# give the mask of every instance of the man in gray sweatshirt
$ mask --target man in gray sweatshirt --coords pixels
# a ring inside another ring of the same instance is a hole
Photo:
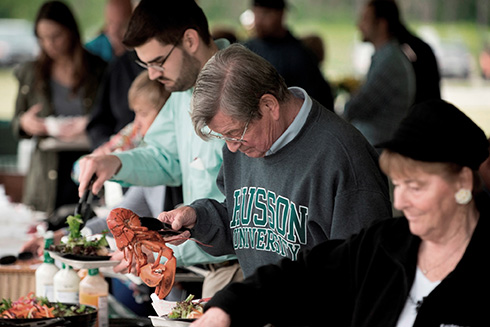
[[[277,262],[284,257],[295,259],[299,251],[329,239],[346,238],[375,220],[391,217],[391,209],[386,178],[378,168],[376,151],[354,127],[309,97],[303,89],[294,87],[288,89],[282,78],[270,63],[240,45],[236,44],[218,52],[204,67],[197,80],[192,100],[191,117],[197,134],[205,140],[213,137],[225,140],[226,144],[223,148],[223,163],[217,179],[218,186],[227,198],[223,202],[207,199],[198,200],[187,206],[160,214],[158,219],[171,223],[173,228],[191,227],[192,237],[207,245],[202,248],[211,254],[236,254],[245,276],[250,275],[258,266]]]

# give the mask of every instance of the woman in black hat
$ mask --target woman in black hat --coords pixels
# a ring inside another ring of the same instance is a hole
[[[337,240],[328,241],[302,253],[298,261],[282,260],[280,264],[260,267],[255,274],[241,283],[232,284],[214,296],[208,304],[206,314],[191,326],[262,326],[267,323],[291,326],[477,326],[489,325],[488,310],[490,306],[490,279],[487,267],[490,248],[490,200],[488,194],[481,192],[481,179],[477,172],[480,165],[488,156],[488,141],[482,130],[454,106],[442,100],[432,100],[414,106],[395,134],[392,140],[382,145],[385,149],[380,158],[380,166],[395,184],[394,206],[404,213],[404,217],[381,221],[345,241]]]

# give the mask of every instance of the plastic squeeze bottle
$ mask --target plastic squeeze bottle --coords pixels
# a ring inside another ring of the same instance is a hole
[[[36,296],[41,297],[45,297],[51,302],[55,302],[53,280],[54,276],[60,269],[55,265],[54,260],[49,254],[46,250],[50,245],[54,243],[52,231],[48,231],[45,236],[44,262],[36,269],[35,276],[36,292]]]
[[[62,269],[57,272],[54,277],[54,294],[55,300],[64,303],[73,303],[75,304],[79,302],[79,289],[80,279],[78,275],[71,266],[67,266],[62,262]]]
[[[88,275],[80,281],[79,288],[79,300],[80,304],[92,305],[98,308],[98,313],[96,327],[109,327],[108,306],[109,285],[99,273],[99,268],[88,269]]]

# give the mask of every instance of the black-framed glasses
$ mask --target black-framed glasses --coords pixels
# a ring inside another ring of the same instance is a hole
[[[208,133],[208,136],[222,140],[229,142],[238,142],[242,143],[247,141],[243,139],[247,131],[249,124],[251,120],[252,116],[250,116],[246,123],[242,134],[240,138],[237,138],[224,136],[221,134],[216,133],[212,131]]]
[[[152,68],[158,71],[163,72],[164,72],[164,70],[163,66],[175,48],[179,43],[181,38],[179,38],[176,43],[173,44],[173,46],[166,56],[159,62],[151,63],[149,64],[142,61],[138,59],[135,59],[136,64],[146,69]]]

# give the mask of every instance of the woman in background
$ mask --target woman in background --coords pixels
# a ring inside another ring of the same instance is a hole
[[[85,154],[88,148],[82,141],[85,137],[85,129],[87,122],[87,116],[91,110],[106,63],[98,57],[91,54],[83,48],[77,23],[70,9],[61,1],[50,1],[43,4],[39,10],[35,22],[35,34],[39,42],[41,51],[37,59],[20,66],[14,73],[19,82],[19,89],[16,102],[15,115],[12,122],[15,135],[19,137],[35,139],[35,148],[31,158],[31,164],[25,180],[23,195],[23,203],[48,214],[63,205],[78,202],[77,185],[72,181],[70,176],[72,165],[81,155]]]

